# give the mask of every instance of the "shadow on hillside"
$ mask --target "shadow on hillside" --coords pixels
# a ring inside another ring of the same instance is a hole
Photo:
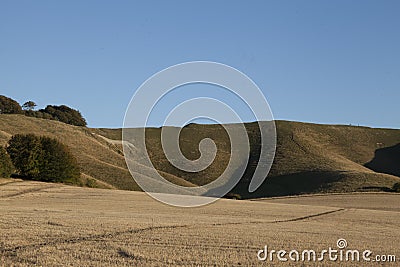
[[[238,184],[231,191],[229,195],[238,195],[242,199],[266,197],[284,196],[297,195],[311,193],[320,193],[329,190],[332,184],[341,180],[346,172],[338,171],[309,171],[307,172],[296,173],[289,175],[285,175],[270,177],[268,177],[260,187],[254,193],[249,193],[248,190],[250,179],[242,178]]]
[[[381,148],[376,150],[374,158],[369,162],[364,165],[366,167],[376,172],[382,173],[389,174],[400,177],[400,143],[390,147]]]

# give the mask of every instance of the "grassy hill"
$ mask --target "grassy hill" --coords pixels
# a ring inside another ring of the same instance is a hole
[[[400,182],[400,148],[400,130],[384,129],[375,129],[364,127],[329,125],[321,125],[297,122],[277,121],[277,150],[275,160],[268,178],[256,192],[249,194],[247,188],[259,158],[260,148],[259,142],[260,133],[256,123],[245,124],[250,138],[251,153],[246,171],[242,179],[232,192],[246,198],[289,195],[307,193],[342,192],[373,190],[386,190],[392,187],[394,183]],[[80,185],[87,186],[133,190],[140,190],[128,172],[122,152],[121,140],[121,129],[94,129],[73,126],[58,122],[16,115],[0,115],[0,144],[4,145],[12,135],[20,133],[32,133],[54,137],[70,147],[80,164],[83,173]],[[183,154],[191,160],[199,158],[198,143],[207,136],[215,141],[218,151],[216,159],[209,168],[198,173],[190,173],[179,170],[169,163],[162,151],[160,139],[161,130],[157,128],[147,128],[147,148],[155,167],[165,178],[179,185],[188,186],[203,185],[217,178],[227,165],[230,155],[230,147],[229,138],[221,126],[191,124],[182,129],[180,139]],[[152,179],[148,168],[138,163],[135,175],[141,175]]]
[[[276,123],[278,136],[276,156],[268,180],[252,195],[246,194],[247,182],[242,182],[234,191],[246,197],[253,197],[287,195],[305,193],[328,192],[345,192],[369,190],[380,190],[392,187],[395,182],[399,182],[400,178],[387,173],[394,174],[393,169],[400,170],[400,157],[399,150],[391,155],[391,160],[371,166],[371,162],[376,162],[376,156],[381,148],[396,146],[400,141],[400,131],[389,129],[375,129],[364,127],[358,127],[338,125],[321,125],[305,123],[278,121]],[[247,175],[252,173],[250,168]],[[379,173],[374,171],[379,169]]]
[[[2,114],[0,117],[0,144],[5,145],[12,135],[32,133],[38,135],[43,135],[55,138],[68,146],[78,160],[82,173],[81,181],[80,185],[85,186],[131,190],[141,190],[132,178],[126,166],[124,157],[121,151],[116,145],[109,142],[104,138],[94,133],[91,129],[84,127],[73,126],[60,122],[42,119],[28,117],[21,115],[10,115]],[[166,173],[170,180],[178,184],[188,186],[194,186],[182,179]],[[146,175],[146,168],[139,166],[137,175]]]
[[[371,191],[389,191],[395,182],[400,182],[400,152],[399,148],[400,138],[400,130],[336,125],[322,125],[306,123],[283,121],[277,121],[277,149],[274,163],[267,179],[264,183],[256,192],[249,194],[247,189],[253,173],[259,159],[260,147],[260,134],[257,123],[246,123],[251,149],[251,153],[246,171],[242,179],[231,192],[245,198],[290,195],[309,193]],[[228,163],[230,155],[229,139],[222,127],[217,125],[204,125],[190,124],[182,129],[180,139],[181,151],[188,159],[197,159],[200,155],[198,149],[199,142],[204,138],[208,137],[214,140],[218,148],[216,160],[206,170],[196,173],[192,173],[181,171],[170,164],[163,153],[160,140],[161,129],[148,129],[147,147],[153,164],[157,169],[167,173],[172,173],[194,184],[203,185],[217,178],[222,172]],[[112,139],[120,139],[121,129],[97,129],[98,133]]]

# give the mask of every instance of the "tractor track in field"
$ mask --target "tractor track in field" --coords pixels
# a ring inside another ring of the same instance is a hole
[[[25,195],[26,194],[39,192],[43,190],[52,188],[56,188],[59,186],[51,185],[50,186],[46,186],[36,187],[30,188],[16,192],[4,195],[0,195],[0,199],[9,198],[17,196]],[[17,183],[19,182],[9,182],[11,183],[6,183],[8,184]]]
[[[25,250],[34,248],[38,248],[48,246],[53,246],[63,244],[71,244],[90,241],[103,241],[106,239],[113,238],[125,234],[134,234],[141,233],[154,230],[166,229],[170,229],[183,228],[189,225],[171,225],[169,226],[154,226],[143,228],[126,230],[109,233],[105,233],[85,236],[80,237],[76,237],[64,239],[58,239],[45,242],[25,245],[21,246],[17,246],[12,248],[0,248],[0,253],[14,253],[20,250]]]
[[[275,221],[275,223],[279,223],[292,222],[300,221],[322,216],[331,214],[347,210],[344,208],[341,208],[334,210],[320,213],[309,215],[301,217],[291,219],[283,220],[279,220]]]
[[[21,183],[25,181],[9,181],[11,182],[0,183],[0,186],[4,186],[17,183]]]
[[[72,244],[84,242],[109,240],[119,236],[127,234],[130,235],[139,234],[144,232],[162,230],[169,230],[183,228],[197,227],[200,225],[192,224],[185,224],[183,225],[152,226],[136,229],[131,229],[107,233],[96,234],[92,235],[68,238],[66,239],[57,239],[39,243],[17,246],[10,248],[0,247],[0,254],[9,254],[13,255],[19,251],[24,250],[35,249],[47,246],[54,246],[64,244]],[[298,217],[284,220],[264,221],[258,221],[236,222],[224,223],[202,224],[199,226],[204,227],[210,227],[232,225],[261,224],[268,224],[292,222],[300,221],[314,218],[336,213],[346,209],[339,209]],[[244,247],[227,245],[210,245],[210,248],[225,249],[242,249]],[[151,245],[160,246],[167,246],[167,244],[163,242],[155,242]],[[33,192],[35,192],[49,188],[49,187],[38,188]],[[33,191],[29,189],[29,192],[18,192],[21,193],[29,193]],[[187,245],[183,245],[183,247],[190,247]],[[248,247],[249,250],[254,248]]]

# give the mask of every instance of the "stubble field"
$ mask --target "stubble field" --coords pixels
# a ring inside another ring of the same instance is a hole
[[[326,258],[323,262],[295,261],[279,262],[275,255],[273,261],[259,261],[256,253],[266,245],[269,249],[289,251],[311,249],[318,251],[336,247],[336,241],[340,238],[347,239],[348,249],[371,250],[375,254],[400,256],[400,211],[398,207],[400,194],[352,194],[271,199],[255,201],[220,200],[208,206],[197,208],[175,208],[160,203],[141,192],[81,188],[55,184],[5,179],[0,181],[0,266],[272,266],[396,266],[396,263],[359,262],[331,262]]]

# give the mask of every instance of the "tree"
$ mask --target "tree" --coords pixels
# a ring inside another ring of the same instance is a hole
[[[12,99],[2,95],[0,95],[0,114],[20,114],[22,113],[22,109],[18,102]]]
[[[73,109],[67,106],[63,105],[59,106],[49,105],[43,110],[40,110],[41,112],[49,114],[56,120],[69,124],[77,126],[85,126],[87,125],[86,121],[78,110]]]
[[[9,156],[4,148],[5,147],[0,147],[0,177],[7,178],[9,178],[13,172],[14,171],[14,167],[11,160]]]
[[[28,111],[33,111],[37,105],[36,104],[36,103],[32,101],[29,101],[27,102],[22,105],[22,109]]]
[[[41,154],[40,139],[36,136],[32,134],[24,135],[17,134],[10,139],[8,143],[7,151],[12,161],[20,176],[33,179],[37,178],[40,172],[39,168],[41,159]]]
[[[15,167],[21,176],[25,178],[49,182],[67,182],[76,183],[80,177],[80,171],[77,161],[65,145],[61,143],[57,140],[49,137],[40,137],[30,134],[26,135],[16,135],[12,137],[8,144],[7,150]]]
[[[85,119],[79,111],[69,107],[65,105],[58,106],[54,105],[48,105],[45,109],[41,109],[37,111],[34,110],[37,106],[36,103],[32,101],[28,101],[21,107],[19,103],[12,99],[2,95],[0,95],[0,114],[23,114],[30,117],[42,118],[44,119],[55,120],[72,125],[86,127],[87,123]]]

